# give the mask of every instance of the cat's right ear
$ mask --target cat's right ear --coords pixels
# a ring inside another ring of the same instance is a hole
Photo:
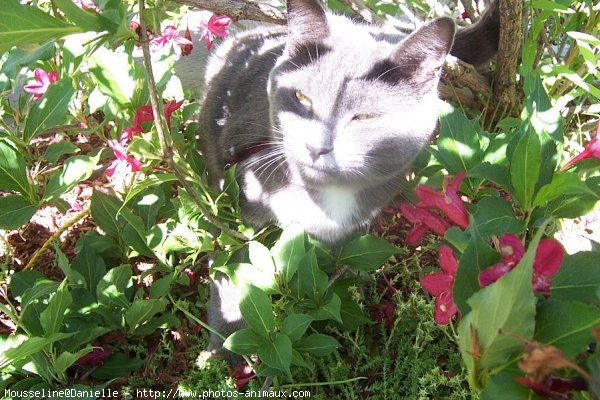
[[[414,32],[401,42],[392,55],[392,60],[401,67],[404,73],[411,77],[410,79],[417,84],[425,84],[432,83],[436,85],[444,61],[452,46],[456,28],[453,20],[446,17],[442,17],[425,24]]]
[[[325,11],[319,0],[287,0],[287,21],[289,34],[288,39],[288,51],[294,53],[298,47],[310,43],[316,43],[326,38],[329,34],[329,28]]]

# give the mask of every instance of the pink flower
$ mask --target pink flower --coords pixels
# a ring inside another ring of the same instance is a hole
[[[600,159],[600,122],[598,122],[594,138],[587,144],[582,152],[572,158],[563,166],[561,170],[563,171],[569,168],[576,163],[584,159],[591,158],[595,158]]]
[[[443,325],[448,324],[453,315],[458,314],[458,309],[453,301],[452,292],[455,277],[458,266],[458,262],[451,248],[445,245],[441,245],[439,251],[439,264],[442,270],[441,272],[425,275],[419,281],[422,287],[431,295],[435,297],[434,308],[434,319],[438,324]]]
[[[420,201],[417,206],[425,208],[436,208],[446,215],[450,220],[463,229],[469,225],[468,215],[465,206],[457,193],[464,178],[466,172],[462,171],[455,177],[446,176],[444,179],[442,192],[437,192],[431,187],[424,185],[418,185],[416,188],[416,194]]]
[[[162,49],[167,46],[172,44],[175,53],[177,58],[181,57],[182,51],[182,46],[187,45],[193,45],[191,41],[184,37],[179,36],[179,33],[176,27],[169,25],[163,31],[161,35],[156,37],[151,41],[151,45],[155,50]]]
[[[33,94],[33,99],[38,100],[47,90],[50,85],[58,81],[58,75],[55,71],[47,72],[40,68],[36,68],[34,72],[35,79],[35,83],[24,86],[24,90],[29,93]]]
[[[224,16],[218,16],[213,13],[208,22],[201,21],[201,27],[202,33],[200,37],[200,41],[206,39],[207,41],[206,45],[208,50],[210,49],[215,38],[216,37],[225,37],[229,34],[228,29],[229,26],[232,22],[231,18]]]
[[[551,277],[558,271],[563,259],[563,249],[561,244],[557,241],[553,239],[546,239],[539,242],[534,259],[532,280],[533,290],[538,293],[548,296],[550,292]],[[501,277],[516,267],[524,255],[525,250],[519,238],[511,234],[506,234],[501,237],[499,242],[502,261],[480,272],[478,279],[480,286],[484,287],[496,281]]]
[[[73,0],[76,5],[82,9],[86,10],[87,9],[94,10],[92,11],[100,12],[100,10],[96,5],[93,0]]]
[[[125,143],[133,138],[133,136],[141,134],[143,130],[140,124],[154,120],[154,116],[152,108],[150,105],[145,105],[138,108],[135,113],[133,125],[124,128],[120,140],[120,145],[125,145]],[[183,103],[183,100],[179,101],[172,100],[164,104],[163,111],[169,131],[171,130],[171,117],[173,112],[180,108]]]
[[[142,164],[142,162],[138,161],[134,156],[128,155],[126,150],[120,143],[115,140],[109,140],[108,143],[109,147],[113,150],[114,156],[117,158],[106,168],[105,173],[108,176],[112,176],[118,170],[122,172],[124,170],[128,167],[131,169],[131,172],[135,172],[139,171]]]
[[[418,207],[408,203],[400,204],[400,209],[402,213],[407,220],[415,225],[411,231],[407,234],[406,243],[410,245],[415,245],[419,243],[424,235],[430,230],[439,235],[443,235],[450,225],[447,221],[438,215],[433,213],[428,210]]]

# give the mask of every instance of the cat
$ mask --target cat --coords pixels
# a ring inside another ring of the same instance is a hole
[[[385,30],[325,11],[319,0],[287,0],[288,19],[286,27],[264,27],[242,33],[226,41],[218,48],[206,67],[205,84],[199,119],[200,148],[206,162],[211,186],[219,187],[226,166],[235,164],[243,219],[256,228],[272,223],[300,225],[306,233],[334,246],[353,233],[364,229],[396,195],[412,162],[436,131],[438,124],[438,84],[442,66],[447,55],[451,53],[472,64],[480,64],[493,56],[497,49],[499,22],[497,2],[493,3],[478,23],[457,32],[453,19],[443,17],[424,24],[408,35],[398,31]],[[226,335],[244,326],[237,304],[237,292],[224,274],[218,274],[211,288],[209,324]],[[217,350],[222,342],[213,336],[209,349]]]

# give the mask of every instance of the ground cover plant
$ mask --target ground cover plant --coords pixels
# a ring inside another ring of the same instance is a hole
[[[592,399],[600,396],[600,357],[595,346],[600,337],[600,254],[595,241],[586,250],[566,252],[559,239],[569,219],[593,228],[600,191],[599,55],[600,11],[597,1],[524,1],[524,42],[514,41],[519,49],[511,97],[474,92],[468,107],[449,69],[443,80],[457,94],[440,113],[440,132],[418,159],[401,198],[384,211],[369,233],[357,234],[334,252],[295,228],[268,227],[258,232],[241,222],[233,168],[227,172],[224,194],[209,190],[202,156],[196,151],[198,98],[182,85],[172,66],[199,46],[211,48],[226,37],[237,14],[226,16],[221,2],[196,2],[209,10],[191,27],[190,7],[175,1],[60,0],[4,1],[0,10],[0,230],[0,389],[4,398],[65,397],[59,390],[69,389],[91,398],[187,398],[209,389],[230,395],[261,389],[309,391],[312,398],[503,399]],[[246,290],[240,309],[249,326],[228,337],[225,346],[246,359],[234,369],[205,352],[210,328],[205,322],[209,274],[224,272]],[[445,2],[433,9],[427,1],[331,1],[327,4],[337,11],[354,12],[375,23],[408,10],[422,17],[453,14],[460,25],[475,19],[474,4]],[[247,17],[277,22],[283,15],[282,3],[265,1],[258,17],[250,8]],[[232,262],[232,253],[247,247],[248,258]],[[503,8],[522,3],[504,0]],[[45,389],[47,396],[30,394]]]

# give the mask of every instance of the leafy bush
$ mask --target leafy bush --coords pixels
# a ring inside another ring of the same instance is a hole
[[[0,226],[5,233],[24,232],[32,219],[49,209],[60,211],[60,227],[23,259],[4,241],[0,311],[10,334],[0,335],[0,390],[119,388],[122,393],[140,388],[195,390],[259,390],[265,381],[280,389],[310,388],[317,397],[372,398],[563,398],[567,392],[582,399],[600,395],[600,357],[594,349],[600,335],[600,258],[597,249],[568,255],[552,237],[560,228],[562,219],[580,217],[595,209],[600,194],[599,153],[600,127],[593,138],[582,138],[598,121],[598,11],[592,1],[526,1],[530,16],[519,74],[523,95],[521,116],[497,116],[492,108],[479,114],[448,105],[442,112],[439,135],[415,165],[412,200],[388,209],[370,234],[354,236],[334,252],[292,226],[282,232],[273,226],[257,232],[241,222],[233,168],[227,171],[224,194],[209,190],[203,159],[196,151],[197,101],[173,73],[174,60],[190,52],[190,37],[179,36],[189,9],[173,2],[150,1],[139,22],[138,3],[109,0],[87,1],[55,0],[21,4],[16,0],[5,0],[0,15],[0,87],[2,91],[0,139]],[[254,370],[229,370],[222,360],[195,358],[205,347],[209,328],[202,320],[206,308],[209,253],[213,260],[209,271],[227,273],[245,292],[240,309],[249,326],[226,338],[225,347],[245,357]],[[206,46],[226,35],[228,18],[208,15],[201,29]],[[152,73],[141,65],[140,22],[152,35]],[[395,14],[405,9],[401,2],[365,1],[375,15]],[[160,372],[171,369],[179,381],[159,383]],[[153,78],[162,101],[151,108]],[[425,2],[412,1],[415,10],[429,11]],[[340,2],[331,1],[331,8],[348,11]]]

